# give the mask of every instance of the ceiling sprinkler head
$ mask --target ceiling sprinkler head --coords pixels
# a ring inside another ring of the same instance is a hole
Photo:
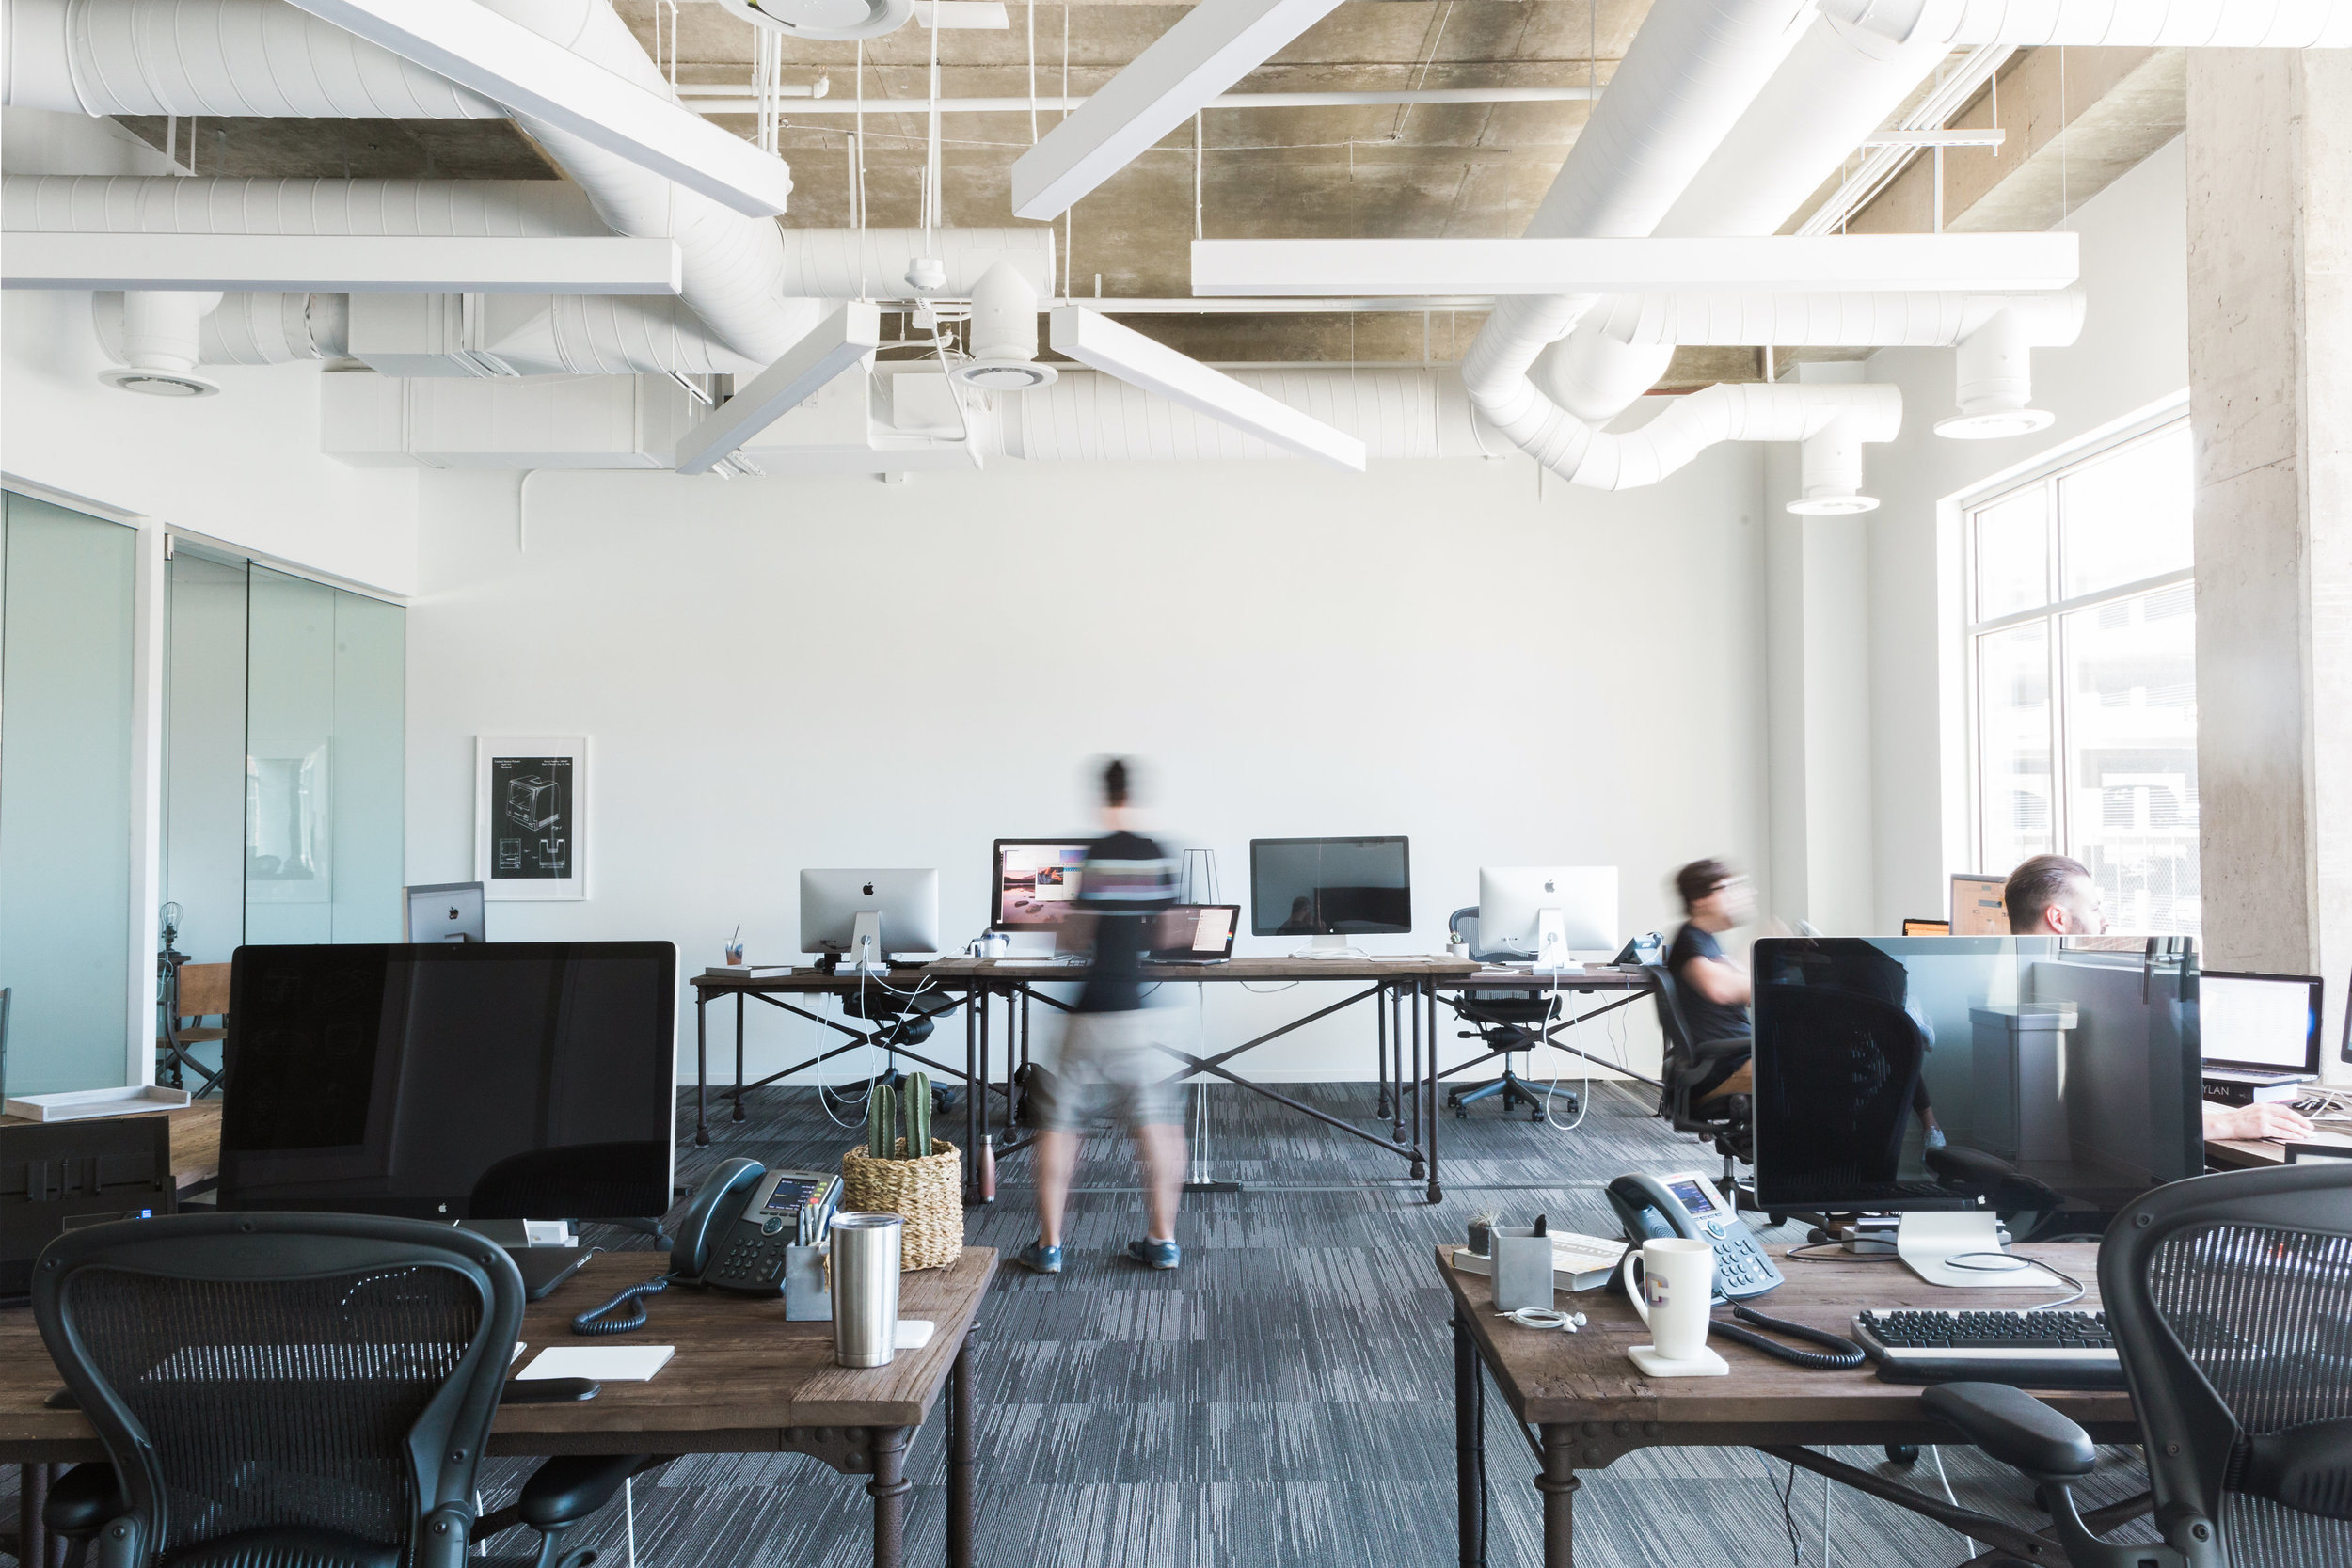
[[[946,287],[947,277],[944,262],[937,258],[918,257],[911,261],[905,277],[907,284],[916,294],[927,294],[938,292]]]
[[[1994,439],[2037,433],[2049,427],[2056,421],[2052,411],[2031,408],[2011,408],[1951,415],[1938,421],[1933,428],[1938,436],[1959,439]]]

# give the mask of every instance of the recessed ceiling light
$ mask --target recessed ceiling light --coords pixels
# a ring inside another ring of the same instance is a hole
[[[1017,393],[1041,388],[1056,382],[1058,373],[1052,366],[1019,360],[980,360],[959,365],[949,372],[950,378],[962,386],[978,391]]]
[[[102,383],[120,390],[154,396],[184,398],[216,395],[221,389],[216,383],[199,374],[132,367],[111,366],[98,372]]]
[[[914,14],[913,0],[718,0],[723,8],[754,24],[794,37],[824,41],[851,41],[887,35],[904,25]]]
[[[2030,434],[2046,429],[2055,422],[2055,412],[2040,409],[2023,408],[1948,416],[1932,426],[1937,436],[1958,439],[1993,439]]]
[[[1802,499],[1788,502],[1786,509],[1790,514],[1802,515],[1846,515],[1865,513],[1877,509],[1881,503],[1877,498],[1858,495]]]

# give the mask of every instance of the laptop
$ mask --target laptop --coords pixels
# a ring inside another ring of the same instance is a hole
[[[1175,905],[1158,914],[1149,962],[1159,964],[1210,965],[1226,962],[1231,957],[1239,923],[1240,905]]]
[[[2291,1099],[2293,1087],[2317,1079],[2320,1072],[2320,1032],[2324,988],[2320,977],[2206,970],[2200,979],[2200,1027],[2202,1076],[2210,1090],[2237,1091],[2270,1090],[2260,1098]]]

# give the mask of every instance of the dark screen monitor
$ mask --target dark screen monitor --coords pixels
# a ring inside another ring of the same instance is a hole
[[[2041,1235],[2092,1230],[2146,1188],[2202,1172],[2198,969],[2192,952],[2162,957],[2075,950],[2056,938],[1924,937],[1762,940],[1754,946],[1754,1111],[1757,1202],[1774,1212],[1834,1212],[1981,1210],[2065,1217],[2037,1224]],[[1931,1115],[1945,1143],[1930,1148],[1926,1118]]]
[[[1259,936],[1295,935],[1319,937],[1356,934],[1404,934],[1412,930],[1407,838],[1401,836],[1377,837],[1252,839],[1251,843],[1252,933]]]
[[[221,1118],[221,1208],[351,1212],[437,1219],[626,1219],[662,1215],[672,1202],[676,951],[668,942],[246,946],[235,951],[225,1058],[231,1085]]]

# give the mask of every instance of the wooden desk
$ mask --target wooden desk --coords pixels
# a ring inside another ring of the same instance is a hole
[[[2206,1163],[2209,1167],[2228,1169],[2276,1167],[2286,1163],[2287,1148],[2283,1144],[2264,1140],[2207,1140],[2204,1145]],[[2352,1136],[2321,1129],[2301,1143],[2352,1149]]]
[[[168,1118],[171,1170],[178,1187],[183,1190],[200,1182],[218,1179],[222,1103],[217,1098],[195,1101],[185,1107],[131,1112],[126,1115],[162,1115]],[[26,1118],[0,1116],[0,1126],[40,1125]]]
[[[1590,1321],[1579,1334],[1524,1328],[1495,1314],[1489,1279],[1454,1271],[1449,1245],[1435,1249],[1435,1263],[1451,1294],[1454,1315],[1461,1563],[1475,1564],[1484,1526],[1484,1368],[1529,1435],[1543,1499],[1545,1568],[1571,1568],[1577,1470],[1602,1468],[1631,1450],[1659,1446],[1747,1446],[1914,1510],[1987,1544],[2044,1563],[2064,1561],[2055,1542],[1812,1451],[1802,1445],[1938,1444],[1954,1436],[1925,1415],[1918,1387],[1881,1382],[1870,1364],[1846,1371],[1805,1370],[1734,1342],[1715,1345],[1733,1369],[1725,1377],[1651,1380],[1625,1354],[1651,1338],[1625,1297],[1598,1289],[1571,1298]],[[2026,1306],[2051,1299],[2051,1290],[1949,1290],[1928,1285],[1896,1263],[1785,1263],[1788,1284],[1755,1303],[1761,1312],[1846,1335],[1858,1308],[1915,1306],[1991,1307]],[[2049,1392],[2041,1397],[2104,1443],[2137,1440],[2129,1395],[2121,1391]],[[2025,1257],[2044,1257],[2074,1278],[2095,1283],[2095,1245],[2061,1244],[2016,1248]],[[2148,1512],[2144,1497],[2086,1516],[2099,1529]],[[2096,1307],[2095,1289],[2081,1306]]]
[[[843,1474],[870,1477],[876,1568],[896,1568],[902,1562],[906,1454],[914,1433],[946,1392],[948,1562],[955,1568],[970,1564],[973,1509],[971,1330],[998,1260],[993,1249],[967,1247],[954,1265],[902,1276],[900,1315],[937,1323],[937,1332],[924,1350],[900,1352],[886,1369],[850,1370],[834,1365],[830,1323],[785,1322],[783,1304],[674,1289],[648,1300],[649,1325],[618,1343],[672,1343],[677,1354],[651,1382],[607,1384],[597,1398],[580,1403],[503,1406],[493,1424],[488,1451],[507,1455],[793,1451],[813,1455]],[[80,1412],[47,1410],[42,1402],[61,1385],[27,1308],[0,1312],[0,1460],[25,1464],[28,1499],[38,1491],[31,1466],[105,1457]],[[596,1256],[547,1298],[526,1307],[523,1361],[548,1346],[584,1343],[568,1330],[570,1317],[661,1269],[664,1254],[623,1253]]]

